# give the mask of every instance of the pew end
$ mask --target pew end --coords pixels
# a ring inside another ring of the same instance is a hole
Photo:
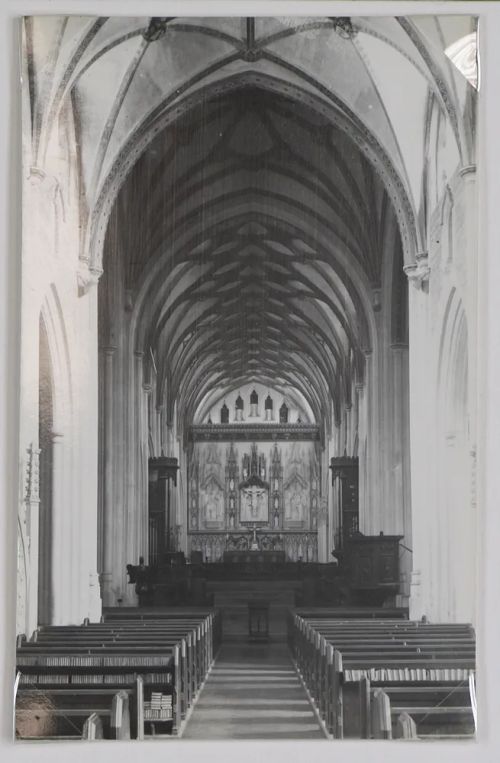
[[[125,691],[121,690],[114,695],[112,702],[111,717],[110,725],[111,729],[111,735],[113,739],[122,740],[128,740],[131,738],[130,729],[129,695]]]
[[[399,739],[412,740],[418,739],[417,732],[417,727],[415,722],[408,712],[403,712],[398,715],[396,725],[395,738]]]
[[[392,740],[392,729],[391,706],[389,696],[381,689],[377,688],[373,692],[371,700],[371,728],[374,739]]]
[[[100,716],[93,712],[85,721],[82,734],[82,739],[88,741],[92,741],[100,739],[103,739],[103,725]]]

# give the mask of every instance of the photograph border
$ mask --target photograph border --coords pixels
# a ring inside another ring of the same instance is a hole
[[[167,10],[192,16],[315,15],[330,8],[333,15],[385,15],[468,14],[480,16],[481,95],[479,101],[479,220],[478,352],[479,382],[478,500],[480,529],[477,541],[478,573],[478,740],[461,743],[442,742],[401,747],[381,742],[366,749],[366,742],[343,742],[340,752],[344,761],[362,761],[368,752],[372,760],[398,761],[403,753],[407,761],[419,761],[423,755],[428,761],[494,760],[500,758],[500,742],[496,719],[500,713],[500,662],[498,651],[500,628],[500,520],[497,497],[500,490],[500,408],[496,400],[500,390],[500,325],[497,310],[500,281],[500,231],[499,227],[500,187],[500,2],[410,2],[367,0],[356,2],[247,2],[243,0],[183,2],[124,0],[4,0],[0,13],[2,40],[1,88],[3,115],[0,126],[0,159],[2,166],[1,204],[3,244],[0,259],[0,342],[3,352],[0,386],[1,401],[0,420],[0,533],[4,563],[2,582],[2,657],[1,752],[6,760],[66,760],[69,754],[77,760],[109,761],[117,758],[127,763],[144,754],[150,762],[168,755],[195,762],[198,756],[223,762],[237,756],[241,763],[269,755],[280,760],[302,760],[314,755],[317,760],[330,760],[337,752],[328,745],[306,742],[272,743],[272,752],[267,741],[246,742],[195,743],[170,739],[168,749],[152,741],[140,749],[135,741],[117,746],[96,742],[89,748],[81,743],[33,744],[12,742],[12,708],[15,642],[15,549],[18,479],[19,368],[21,241],[21,164],[19,16],[27,14],[154,15]]]

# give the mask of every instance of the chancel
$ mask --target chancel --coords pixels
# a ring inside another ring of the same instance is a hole
[[[190,17],[28,17],[23,20],[23,267],[20,459],[18,542],[16,728],[20,738],[252,738],[299,739],[468,737],[475,732],[476,444],[476,156],[477,58],[475,17],[194,18]]]

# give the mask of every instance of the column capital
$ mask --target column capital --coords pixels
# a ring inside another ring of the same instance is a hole
[[[103,272],[102,268],[94,267],[90,264],[88,260],[81,258],[78,265],[77,272],[77,281],[79,293],[79,297],[85,295],[92,287],[96,286]]]
[[[428,257],[428,252],[422,252],[417,254],[415,263],[404,266],[403,270],[407,276],[410,283],[417,289],[422,289],[425,283],[428,282],[431,270]]]
[[[109,346],[102,346],[98,349],[107,356],[113,356],[117,349],[117,347],[112,345],[107,345]]]
[[[474,175],[476,172],[476,166],[475,164],[471,164],[463,167],[459,170],[459,173],[461,177],[463,177],[467,175]]]

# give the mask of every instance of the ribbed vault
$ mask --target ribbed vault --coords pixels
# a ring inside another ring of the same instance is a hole
[[[382,284],[384,258],[397,259],[395,272],[402,271],[402,255],[396,217],[385,187],[354,142],[323,116],[288,98],[253,86],[205,100],[167,128],[150,144],[126,179],[112,214],[105,246],[109,258],[119,249],[123,279],[133,315],[133,349],[155,360],[158,404],[166,402],[170,420],[176,403],[179,417],[188,425],[202,401],[215,389],[230,390],[250,379],[300,391],[317,419],[330,426],[342,403],[348,402],[353,380],[363,378],[364,352],[373,348],[373,301]],[[396,321],[406,306],[398,303]]]

